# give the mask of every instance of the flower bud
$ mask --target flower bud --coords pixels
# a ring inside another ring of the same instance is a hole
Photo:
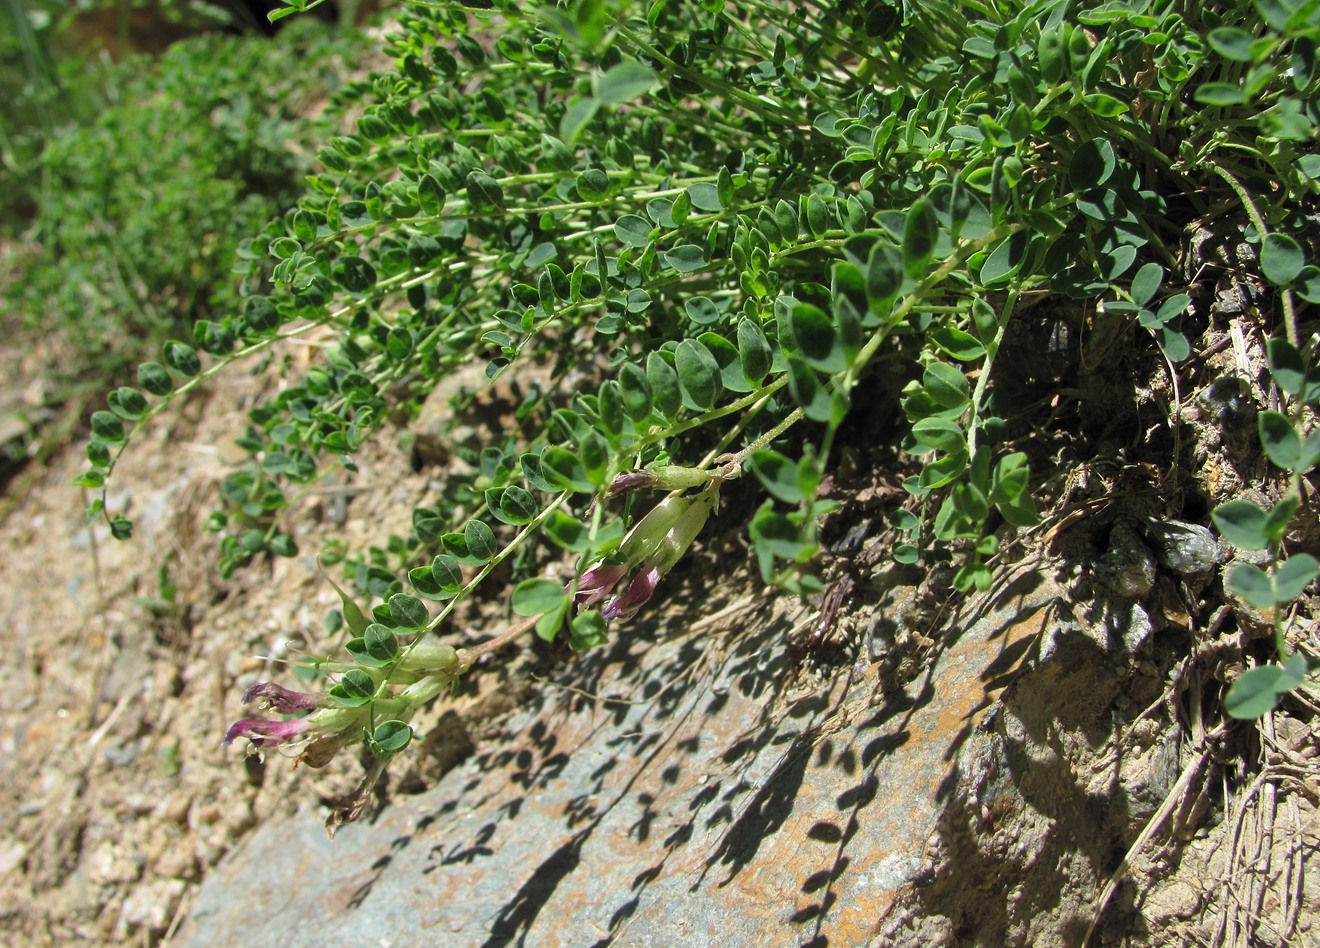
[[[659,465],[647,469],[624,472],[614,479],[607,490],[606,496],[611,498],[623,493],[643,489],[658,489],[668,491],[683,490],[704,485],[713,477],[710,473],[700,469],[671,465]]]
[[[633,526],[622,542],[620,551],[629,566],[648,559],[660,548],[666,537],[693,503],[691,498],[676,496],[668,496],[658,504]]]
[[[704,527],[711,513],[718,504],[719,495],[718,490],[708,489],[691,498],[689,505],[677,519],[661,543],[662,558],[659,563],[662,574],[668,572],[686,552]]]
[[[456,649],[452,646],[436,642],[430,639],[424,639],[411,646],[406,655],[400,660],[399,668],[420,674],[437,673],[451,675],[458,672],[460,663]]]
[[[352,741],[349,735],[338,733],[325,733],[316,736],[307,742],[297,759],[297,763],[315,769],[320,769],[326,766],[342,748]]]

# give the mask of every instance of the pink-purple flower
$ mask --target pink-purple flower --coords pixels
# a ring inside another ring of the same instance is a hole
[[[581,610],[606,600],[601,613],[607,621],[631,619],[651,597],[660,581],[687,551],[718,503],[718,483],[690,496],[671,495],[658,504],[631,528],[619,547],[620,562],[600,562],[578,577],[574,593],[574,602]],[[612,590],[630,573],[633,577],[622,594],[611,596]]]
[[[255,747],[279,746],[301,736],[311,727],[311,719],[303,718],[281,721],[261,719],[241,719],[229,728],[222,743],[227,746],[240,737],[247,737]]]
[[[222,743],[227,746],[240,737],[245,737],[256,747],[278,746],[300,738],[313,728],[315,715],[307,715],[289,720],[241,719],[229,728]],[[270,681],[262,681],[246,689],[242,699],[245,704],[259,702],[262,707],[284,715],[292,715],[323,708],[326,703],[326,695],[299,692]]]
[[[626,576],[628,569],[627,565],[602,562],[584,572],[578,579],[574,591],[574,603],[580,608],[586,608],[606,599],[620,580]],[[571,583],[569,588],[574,588]]]
[[[658,585],[662,576],[660,568],[656,566],[637,574],[630,583],[625,593],[610,600],[601,612],[607,621],[632,618],[642,606],[648,601]]]

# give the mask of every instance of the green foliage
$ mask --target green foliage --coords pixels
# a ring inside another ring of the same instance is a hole
[[[45,8],[27,9],[12,0],[0,6],[0,98],[6,103],[5,121],[0,124],[0,192],[10,196],[0,200],[0,226],[7,235],[15,229],[30,210],[30,201],[23,198],[35,178],[34,166],[44,138],[51,133],[65,112],[78,109],[61,85],[58,65],[49,54],[49,40],[55,18]]]
[[[1275,339],[1269,344],[1270,370],[1279,389],[1293,400],[1291,414],[1268,410],[1257,415],[1261,445],[1267,458],[1289,478],[1289,491],[1269,511],[1248,500],[1233,500],[1217,507],[1211,515],[1222,533],[1233,545],[1250,550],[1269,550],[1272,560],[1265,571],[1249,563],[1235,564],[1226,577],[1226,587],[1247,604],[1272,616],[1278,662],[1251,669],[1234,681],[1224,700],[1230,716],[1253,719],[1274,710],[1282,696],[1304,683],[1308,673],[1320,667],[1288,649],[1285,637],[1283,606],[1299,597],[1320,575],[1320,562],[1305,552],[1283,559],[1283,546],[1290,523],[1302,507],[1301,479],[1320,463],[1320,426],[1307,432],[1303,420],[1311,409],[1320,408],[1320,369],[1308,366],[1299,350],[1285,340]]]
[[[1242,719],[1253,719],[1269,713],[1276,708],[1281,697],[1304,683],[1309,673],[1314,670],[1300,653],[1293,653],[1281,664],[1269,664],[1250,669],[1237,679],[1225,698],[1225,707],[1231,716]]]
[[[323,4],[325,0],[281,0],[286,6],[272,11],[268,15],[269,21],[274,22],[294,14],[308,12]]]
[[[872,392],[877,366],[900,376],[912,508],[897,516],[902,563],[958,561],[957,588],[986,588],[999,549],[1038,521],[1029,454],[1010,448],[993,392],[1007,332],[1026,293],[1096,300],[1174,363],[1190,355],[1181,322],[1195,309],[1188,295],[1164,292],[1184,214],[1227,200],[1249,205],[1265,277],[1304,300],[1316,287],[1296,204],[1319,189],[1306,143],[1314,133],[1317,83],[1307,58],[1318,28],[1275,1],[1227,15],[1150,0],[1101,4],[1073,15],[1063,2],[792,7],[768,2],[490,4],[488,8],[441,1],[410,6],[386,44],[393,68],[349,85],[334,105],[353,122],[323,144],[305,194],[239,251],[244,304],[196,326],[191,343],[171,342],[139,379],[148,396],[118,392],[89,449],[90,479],[104,481],[125,443],[168,401],[167,378],[195,379],[315,326],[334,331],[323,360],[252,411],[243,444],[252,457],[225,481],[226,511],[217,518],[226,572],[287,540],[289,502],[322,472],[347,467],[366,436],[445,376],[475,364],[491,379],[527,379],[526,393],[503,436],[461,455],[475,473],[413,516],[412,533],[347,564],[360,589],[392,604],[405,587],[443,605],[423,626],[397,631],[394,606],[354,633],[347,650],[376,687],[362,708],[405,721],[428,637],[498,564],[517,557],[513,609],[548,640],[567,630],[576,649],[600,643],[610,623],[633,615],[695,538],[725,483],[751,471],[768,495],[747,526],[763,577],[799,594],[817,591],[818,521],[834,506],[819,495],[854,400]],[[1297,477],[1314,459],[1313,437],[1262,415],[1268,453]],[[1305,358],[1297,345],[1277,359],[1276,376],[1288,392],[1310,391]],[[637,520],[612,498],[644,488],[680,490]],[[578,577],[566,584],[536,575],[560,547],[577,554]],[[1264,576],[1272,597],[1291,591],[1307,564],[1296,556]],[[1225,521],[1277,544],[1281,526],[1239,509]],[[377,728],[367,743],[385,758],[395,752]],[[315,3],[287,0],[281,16]],[[459,671],[483,651],[459,652]]]
[[[310,21],[274,39],[201,36],[174,44],[159,60],[133,59],[94,74],[101,91],[80,90],[83,97],[102,96],[108,101],[85,119],[53,123],[44,136],[25,191],[11,192],[5,201],[12,207],[25,202],[36,209],[22,236],[31,252],[16,255],[17,272],[7,274],[8,306],[28,315],[30,330],[58,334],[71,357],[63,367],[68,382],[92,372],[95,380],[123,375],[125,363],[146,359],[171,334],[189,333],[192,345],[211,356],[224,357],[234,342],[234,315],[241,306],[229,272],[241,242],[298,197],[310,143],[325,136],[325,123],[304,117],[312,103],[340,81],[338,77],[362,47],[359,40],[333,36]],[[177,372],[196,375],[201,365],[178,347],[177,358],[164,360]],[[153,367],[142,387],[158,396],[174,389]]]

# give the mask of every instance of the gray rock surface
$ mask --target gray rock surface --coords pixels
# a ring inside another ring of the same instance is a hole
[[[1119,678],[1091,638],[1059,618],[1061,590],[1047,580],[1031,577],[1008,587],[981,613],[956,611],[930,641],[926,671],[904,690],[886,693],[875,663],[837,670],[812,688],[786,686],[783,639],[796,617],[752,604],[744,615],[702,621],[700,612],[669,617],[681,632],[650,641],[639,623],[604,651],[573,662],[532,703],[508,718],[504,738],[486,742],[424,794],[397,798],[372,821],[344,828],[329,842],[315,811],[258,828],[208,876],[177,942],[189,946],[363,944],[526,945],[920,944],[967,923],[958,916],[980,912],[984,933],[1010,929],[1045,946],[1092,897],[1113,852],[1112,826],[1128,821],[1123,812],[1102,818],[1097,806],[1116,776],[1105,770],[1100,786],[1078,768],[1088,748],[1103,743]],[[962,881],[949,890],[940,880],[955,859]],[[1050,659],[1037,669],[1034,657],[1051,638]],[[1069,863],[1060,883],[1054,858]],[[911,897],[925,885],[933,902]]]

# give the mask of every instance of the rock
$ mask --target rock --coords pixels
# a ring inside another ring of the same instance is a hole
[[[150,678],[153,668],[153,653],[150,630],[139,623],[125,622],[116,626],[111,632],[115,646],[115,659],[109,666],[101,685],[100,699],[112,703],[117,702],[126,695],[139,696],[143,694],[143,683]]]
[[[1163,803],[1180,775],[1180,757],[1181,743],[1176,731],[1170,730],[1163,734],[1139,757],[1122,777],[1120,783],[1129,818],[1128,838],[1135,839],[1146,823]]]
[[[763,943],[771,930],[778,943],[867,944],[890,913],[912,922],[885,945],[954,944],[960,934],[1011,919],[1014,934],[1044,946],[1092,901],[1124,816],[1092,807],[1079,762],[1103,741],[1120,683],[1089,634],[1068,633],[1036,671],[1029,658],[1052,626],[1061,589],[1035,577],[1009,587],[990,611],[954,610],[931,638],[939,643],[930,670],[902,691],[885,692],[870,665],[796,694],[785,691],[772,642],[794,618],[769,619],[727,638],[691,631],[693,617],[672,619],[676,633],[640,646],[636,630],[558,672],[558,688],[544,688],[506,722],[501,739],[486,742],[424,794],[398,798],[372,821],[345,827],[329,842],[316,810],[259,826],[207,878],[178,938],[181,945],[312,944],[377,940],[386,920],[407,918],[411,938],[449,945],[610,943],[659,946]],[[912,895],[953,864],[968,885],[943,890],[944,903]]]
[[[1197,400],[1203,407],[1209,419],[1222,428],[1249,429],[1254,433],[1257,413],[1248,382],[1235,375],[1228,375],[1217,379],[1197,396]]]
[[[136,881],[142,874],[143,860],[140,854],[127,854],[122,852],[118,844],[108,840],[103,842],[87,856],[86,874],[89,880],[94,884],[102,886],[116,885]]]
[[[102,751],[102,755],[106,762],[115,767],[130,767],[141,753],[141,741],[133,741],[124,745],[107,747]]]
[[[482,391],[490,385],[482,366],[473,363],[445,376],[428,395],[408,429],[414,439],[412,447],[414,465],[419,468],[440,467],[452,460],[452,445],[470,440],[480,448],[480,434],[473,429],[465,435],[454,432],[456,413],[452,403],[466,391]]]
[[[190,791],[183,789],[175,789],[168,798],[159,802],[157,806],[157,812],[165,820],[186,827],[188,820],[188,815],[193,804],[193,796]]]
[[[1107,633],[1106,649],[1117,639],[1122,643],[1122,653],[1133,656],[1149,641],[1153,631],[1153,625],[1149,615],[1139,603],[1106,603],[1095,629]]]
[[[11,840],[0,843],[0,878],[7,876],[20,869],[28,853],[28,848],[20,842]]]
[[[1153,588],[1156,574],[1154,557],[1132,528],[1119,521],[1111,530],[1108,548],[1095,565],[1095,577],[1098,582],[1122,598],[1135,599],[1143,597]]]
[[[153,932],[163,932],[172,921],[187,884],[180,879],[156,879],[132,890],[123,902],[115,934],[121,938],[130,930],[143,929]]]
[[[1286,748],[1294,752],[1300,752],[1309,745],[1314,745],[1317,738],[1316,733],[1304,723],[1286,714],[1281,713],[1275,716],[1275,724],[1277,731],[1277,739]]]
[[[1233,552],[1232,560],[1226,568],[1225,573],[1237,563],[1248,563],[1262,569],[1266,569],[1273,560],[1273,555],[1269,549],[1254,550],[1232,547]]]
[[[1223,552],[1219,542],[1211,530],[1204,526],[1173,520],[1149,520],[1147,524],[1147,533],[1154,543],[1160,565],[1179,575],[1199,574],[1211,570],[1223,560]]]
[[[152,868],[155,874],[162,877],[189,880],[195,879],[199,871],[196,856],[189,841],[181,836],[177,827],[172,826],[168,828],[158,825],[152,832],[149,848],[156,856],[154,864]]]

